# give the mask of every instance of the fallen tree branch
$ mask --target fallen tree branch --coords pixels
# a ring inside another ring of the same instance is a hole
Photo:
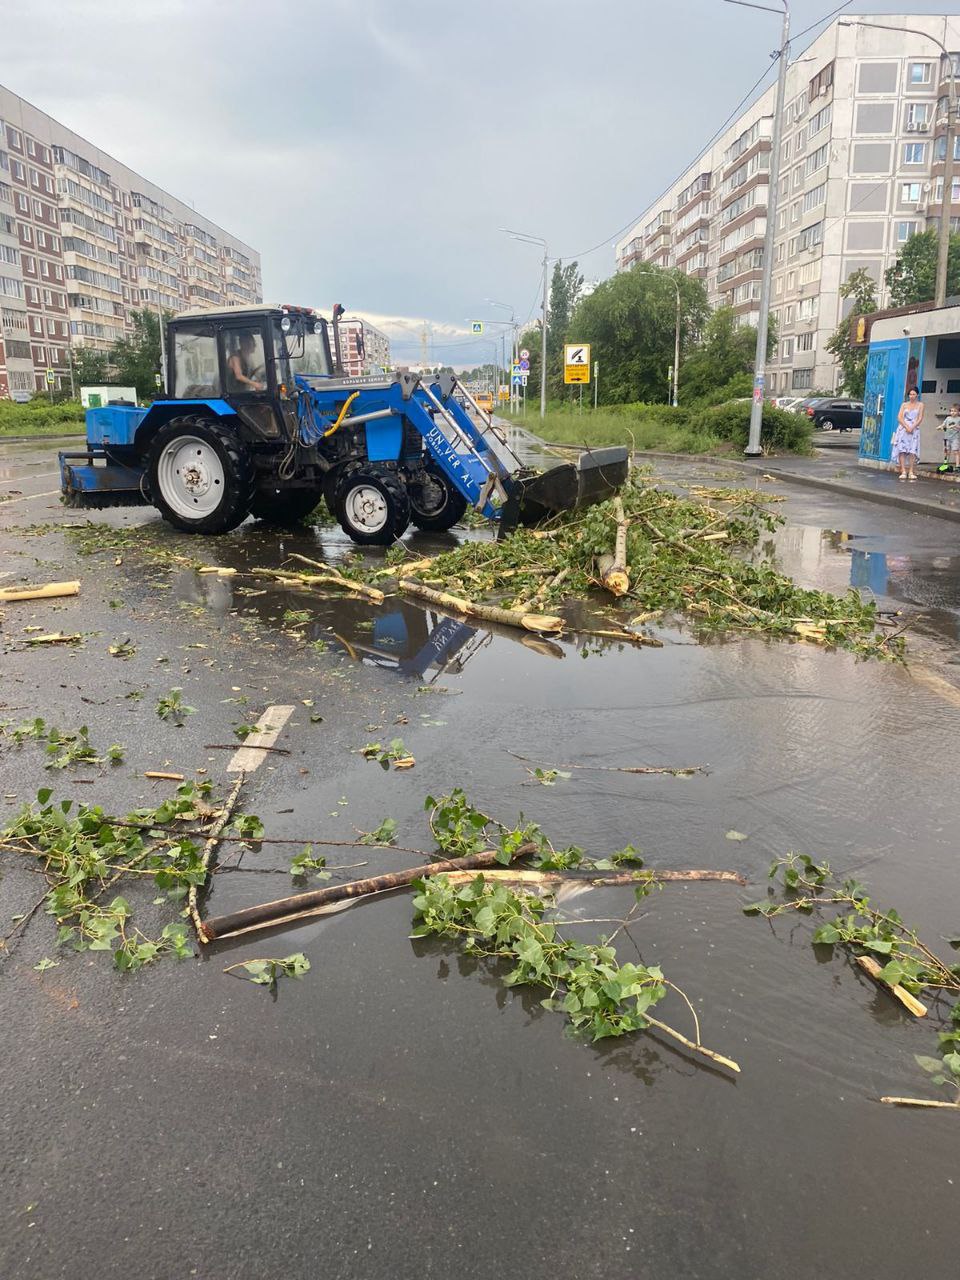
[[[881,1103],[893,1105],[916,1107],[960,1110],[960,1102],[948,1102],[940,1100],[933,1100],[895,1096],[882,1096],[880,1099]]]
[[[203,744],[203,750],[214,749],[237,751],[246,743],[239,741],[237,743],[229,744]],[[272,746],[251,745],[249,749],[259,751],[270,752],[287,755],[291,754],[289,749]]]
[[[480,604],[467,599],[429,588],[414,580],[404,578],[399,580],[399,588],[403,593],[420,597],[444,609],[488,621],[521,628],[534,632],[557,633],[563,631],[564,621],[556,616],[506,609],[496,606]]]
[[[425,875],[435,875],[442,872],[484,868],[495,864],[502,855],[498,851],[490,850],[466,857],[436,862],[427,867],[421,866],[290,896],[201,921],[198,927],[198,938],[203,944],[227,937],[254,931],[297,920],[331,904],[349,899],[354,899],[406,886]],[[532,842],[520,846],[511,856],[515,858],[534,852],[536,847]]]
[[[741,875],[733,871],[706,869],[668,870],[635,871],[618,873],[581,871],[561,872],[543,872],[526,869],[495,869],[483,871],[485,879],[509,883],[538,885],[583,884],[600,887],[634,884],[686,882],[726,882],[744,885],[749,882]],[[473,872],[455,871],[448,873],[452,884],[466,884],[473,878]]]
[[[689,776],[699,772],[704,773],[706,767],[702,765],[688,766],[592,766],[570,763],[566,763],[552,767],[565,770],[598,771],[608,771],[638,775],[660,775]],[[507,753],[517,759],[526,763],[537,765],[537,761],[507,749]]]

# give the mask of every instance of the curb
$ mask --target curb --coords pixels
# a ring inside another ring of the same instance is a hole
[[[786,482],[820,489],[840,495],[892,506],[911,512],[945,520],[960,524],[960,508],[939,507],[928,501],[920,500],[896,493],[866,490],[854,484],[798,474],[767,465],[763,468],[766,473]]]

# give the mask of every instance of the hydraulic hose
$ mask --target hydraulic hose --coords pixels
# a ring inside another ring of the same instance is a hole
[[[354,391],[346,400],[335,422],[323,434],[321,438],[325,439],[331,436],[339,429],[347,414],[352,403],[359,395],[360,391]]]

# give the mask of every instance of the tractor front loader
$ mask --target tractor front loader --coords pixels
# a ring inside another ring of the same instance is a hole
[[[616,492],[626,479],[629,453],[623,448],[597,450],[541,474],[523,465],[498,427],[451,374],[431,378],[408,373],[344,376],[340,361],[339,306],[334,310],[332,356],[328,324],[310,308],[261,306],[218,312],[183,312],[167,328],[167,396],[145,409],[113,404],[88,410],[86,448],[60,454],[62,493],[69,505],[102,507],[134,502],[151,503],[178,530],[215,534],[235,528],[249,515],[284,526],[303,520],[323,497],[345,531],[356,543],[390,545],[412,524],[423,530],[447,530],[460,520],[469,504],[508,531],[519,522],[534,523],[554,513],[596,503]]]

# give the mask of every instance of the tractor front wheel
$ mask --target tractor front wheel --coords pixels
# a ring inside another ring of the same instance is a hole
[[[182,531],[212,534],[224,533],[238,526],[249,513],[255,490],[255,471],[247,450],[235,433],[227,430],[217,422],[202,416],[185,416],[172,419],[157,432],[149,447],[147,469],[151,499],[167,522]]]
[[[427,467],[423,473],[423,479],[417,482],[411,482],[409,488],[412,524],[425,531],[446,531],[453,527],[463,516],[468,504],[467,500],[445,475],[431,467]]]
[[[322,492],[318,489],[297,489],[272,488],[259,490],[254,497],[250,510],[252,515],[257,519],[281,528],[295,526],[312,513],[322,500]]]
[[[346,468],[336,492],[335,513],[342,528],[354,542],[360,545],[390,545],[402,536],[410,521],[410,504],[404,480],[394,471],[368,464],[359,463]]]

